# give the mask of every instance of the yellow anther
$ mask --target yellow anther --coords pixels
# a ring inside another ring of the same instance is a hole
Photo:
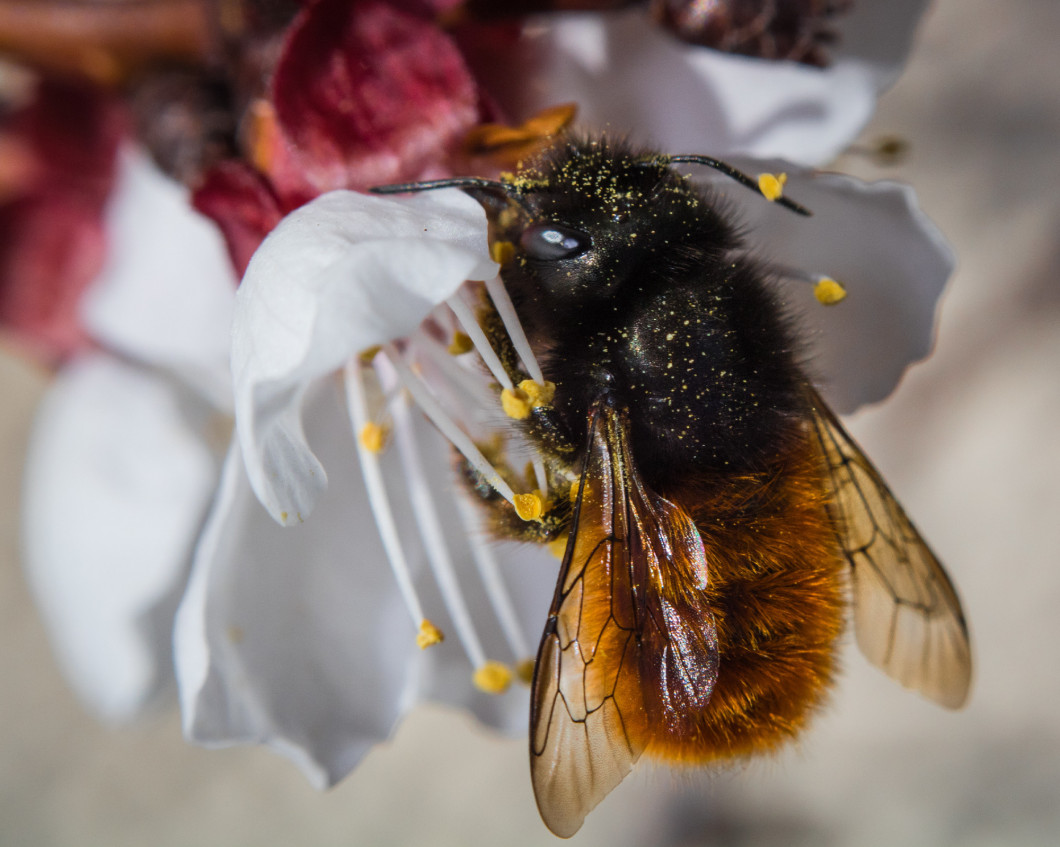
[[[364,425],[359,434],[360,443],[367,450],[372,453],[377,454],[381,453],[386,447],[388,443],[390,434],[389,428],[370,421]]]
[[[532,659],[528,658],[517,663],[516,668],[516,675],[519,680],[526,685],[530,685],[533,679],[536,662]]]
[[[447,349],[450,354],[456,356],[469,352],[473,349],[473,343],[469,335],[461,331],[455,331],[451,342]]]
[[[499,240],[491,243],[489,248],[491,258],[497,263],[503,266],[511,262],[515,255],[515,247],[511,242],[504,240]]]
[[[536,408],[549,405],[553,400],[556,388],[555,384],[547,380],[542,384],[529,379],[522,381],[517,388],[522,391],[530,403],[532,408]]]
[[[539,489],[530,493],[522,494],[516,494],[514,498],[514,506],[519,517],[524,521],[539,520],[548,510],[550,504],[545,499]]]
[[[549,552],[558,559],[563,560],[568,542],[568,533],[564,534],[548,542],[547,545]]]
[[[837,281],[828,277],[823,277],[814,285],[814,295],[819,302],[824,305],[833,305],[838,303],[845,299],[847,295],[846,289]]]
[[[497,661],[489,660],[474,671],[473,680],[476,687],[487,693],[494,694],[500,694],[505,692],[511,683],[512,673],[507,666]]]
[[[364,350],[359,354],[359,358],[363,364],[370,364],[375,357],[380,351],[382,349],[381,345],[374,345]]]
[[[763,173],[758,176],[758,186],[760,191],[765,198],[771,202],[779,199],[782,195],[784,186],[787,180],[786,173],[775,174]]]
[[[516,420],[524,420],[529,417],[532,407],[532,405],[526,393],[520,388],[513,389],[504,389],[501,394],[501,402],[502,408],[506,415]]]
[[[419,630],[416,636],[416,645],[422,649],[441,643],[444,639],[444,635],[435,625],[425,618],[421,621]]]

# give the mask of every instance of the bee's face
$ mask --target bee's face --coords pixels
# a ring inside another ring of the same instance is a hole
[[[497,217],[497,236],[513,245],[515,263],[541,294],[559,304],[608,299],[647,263],[657,263],[664,253],[669,259],[680,253],[680,245],[689,240],[714,239],[721,249],[731,241],[727,227],[688,180],[673,172],[662,157],[620,156],[591,149],[573,157],[562,147],[520,173],[513,183],[516,199]]]

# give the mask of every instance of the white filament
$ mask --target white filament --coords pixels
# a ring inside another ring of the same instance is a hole
[[[344,375],[348,413],[350,417],[361,469],[371,508],[389,562],[403,598],[415,625],[419,626],[425,618],[422,606],[416,592],[387,495],[377,455],[363,445],[360,435],[369,420],[363,370],[355,358],[346,364]]]
[[[485,282],[487,290],[502,321],[513,345],[531,379],[540,384],[544,385],[544,378],[543,373],[529,343],[517,314],[501,278],[498,276]]]
[[[467,534],[473,557],[489,599],[511,650],[516,659],[523,659],[531,656],[528,643],[517,616],[509,592],[503,582],[496,559],[490,546],[482,538],[477,514],[472,505],[464,497],[458,497],[457,502]]]
[[[396,442],[407,481],[414,515],[433,572],[454,627],[473,667],[478,668],[485,663],[486,657],[460,589],[427,481],[423,473],[421,459],[413,432],[407,404],[403,402],[394,407]]]
[[[472,440],[445,411],[420,378],[412,372],[404,358],[393,344],[387,344],[383,348],[399,377],[415,401],[435,425],[491,487],[509,502],[514,504],[515,495],[510,487],[474,444]]]
[[[471,308],[465,303],[458,292],[446,302],[461,324],[484,362],[502,388],[513,390],[513,385],[499,358],[476,320]]]

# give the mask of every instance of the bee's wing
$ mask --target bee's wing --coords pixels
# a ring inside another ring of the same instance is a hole
[[[579,829],[585,817],[629,772],[660,725],[681,728],[680,717],[704,708],[717,678],[717,640],[712,616],[699,599],[707,577],[702,542],[693,522],[679,507],[643,488],[630,458],[624,423],[617,411],[600,402],[590,428],[590,442],[558,583],[538,654],[531,700],[530,747],[532,780],[541,817],[554,833],[567,838]]]
[[[826,462],[834,496],[829,508],[835,522],[839,543],[852,569],[855,632],[858,645],[867,658],[900,683],[951,709],[963,706],[969,692],[972,662],[968,630],[957,594],[944,569],[905,514],[879,474],[818,395],[813,392],[814,422]]]

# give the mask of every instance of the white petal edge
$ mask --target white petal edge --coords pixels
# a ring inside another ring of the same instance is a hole
[[[399,530],[426,613],[451,638],[425,651],[414,646],[416,627],[403,604],[372,519],[349,426],[334,383],[324,381],[308,394],[306,412],[307,429],[330,469],[333,490],[303,527],[279,527],[261,507],[248,484],[237,444],[229,454],[218,496],[197,549],[192,575],[177,618],[174,645],[185,732],[189,740],[210,747],[260,742],[295,762],[317,788],[332,785],[348,773],[372,745],[388,737],[402,714],[424,696],[467,708],[489,725],[513,733],[526,731],[527,689],[517,684],[502,696],[484,694],[472,686],[472,669],[447,616],[425,560],[410,511],[398,455],[392,450],[380,456]],[[424,419],[415,424],[427,474],[447,531],[446,541],[490,658],[512,661],[505,644],[477,582],[464,530],[453,503],[451,458],[440,436]],[[556,561],[543,549],[506,543],[497,549],[521,621],[536,642],[553,588]]]
[[[540,18],[537,39],[541,68],[528,95],[530,112],[565,100],[579,103],[581,124],[655,145],[663,152],[726,155],[782,156],[803,164],[827,163],[850,144],[871,117],[878,95],[893,82],[909,51],[915,27],[926,6],[925,0],[898,0],[893,4],[856,3],[852,11],[836,19],[840,38],[831,67],[820,69],[794,63],[758,60],[682,43],[652,22],[642,10],[608,14],[569,14]]]
[[[711,184],[738,212],[747,229],[746,242],[755,256],[813,274],[822,274],[838,280],[847,290],[846,300],[827,307],[816,301],[810,284],[782,280],[780,292],[793,311],[801,338],[807,341],[808,366],[835,411],[845,414],[889,396],[909,366],[927,356],[933,347],[938,303],[957,261],[946,239],[919,205],[913,188],[890,180],[868,183],[847,175],[802,169],[784,161],[736,159],[732,163],[752,174],[787,172],[786,196],[808,207],[814,214],[806,219],[728,181],[711,178]]]
[[[99,353],[71,363],[56,379],[41,405],[26,458],[23,495],[23,558],[26,572],[63,670],[80,697],[105,720],[119,723],[136,717],[171,689],[171,636],[173,617],[189,564],[193,544],[211,498],[217,473],[213,454],[185,418],[186,400],[174,385],[149,372]]]
[[[206,397],[218,408],[231,411],[231,380],[229,371],[230,331],[237,280],[222,237],[215,224],[192,208],[187,189],[165,176],[139,148],[126,147],[120,152],[116,182],[106,213],[107,251],[105,264],[82,302],[82,319],[92,336],[106,347],[132,359],[171,372]]]
[[[370,347],[409,334],[434,307],[452,295],[466,279],[491,279],[498,267],[488,256],[485,213],[477,203],[457,190],[443,190],[405,198],[388,198],[343,191],[323,195],[285,218],[252,258],[238,293],[233,328],[232,362],[237,426],[251,485],[274,519],[283,524],[298,523],[309,514],[328,482],[323,468],[306,442],[301,421],[303,391],[313,380],[339,368],[350,357]]]
[[[191,578],[177,617],[174,647],[185,734],[191,742],[213,747],[260,742],[293,761],[317,788],[330,786],[347,774],[374,744],[388,737],[400,717],[418,698],[424,653],[415,644],[416,625],[410,620],[389,567],[368,504],[346,415],[329,383],[321,383],[306,398],[309,431],[332,469],[333,491],[305,526],[279,527],[261,507],[249,485],[239,445],[234,442],[227,458],[217,498],[196,551]],[[407,552],[415,571],[422,571],[422,554],[413,545]],[[402,536],[416,538],[407,513],[400,514]]]

